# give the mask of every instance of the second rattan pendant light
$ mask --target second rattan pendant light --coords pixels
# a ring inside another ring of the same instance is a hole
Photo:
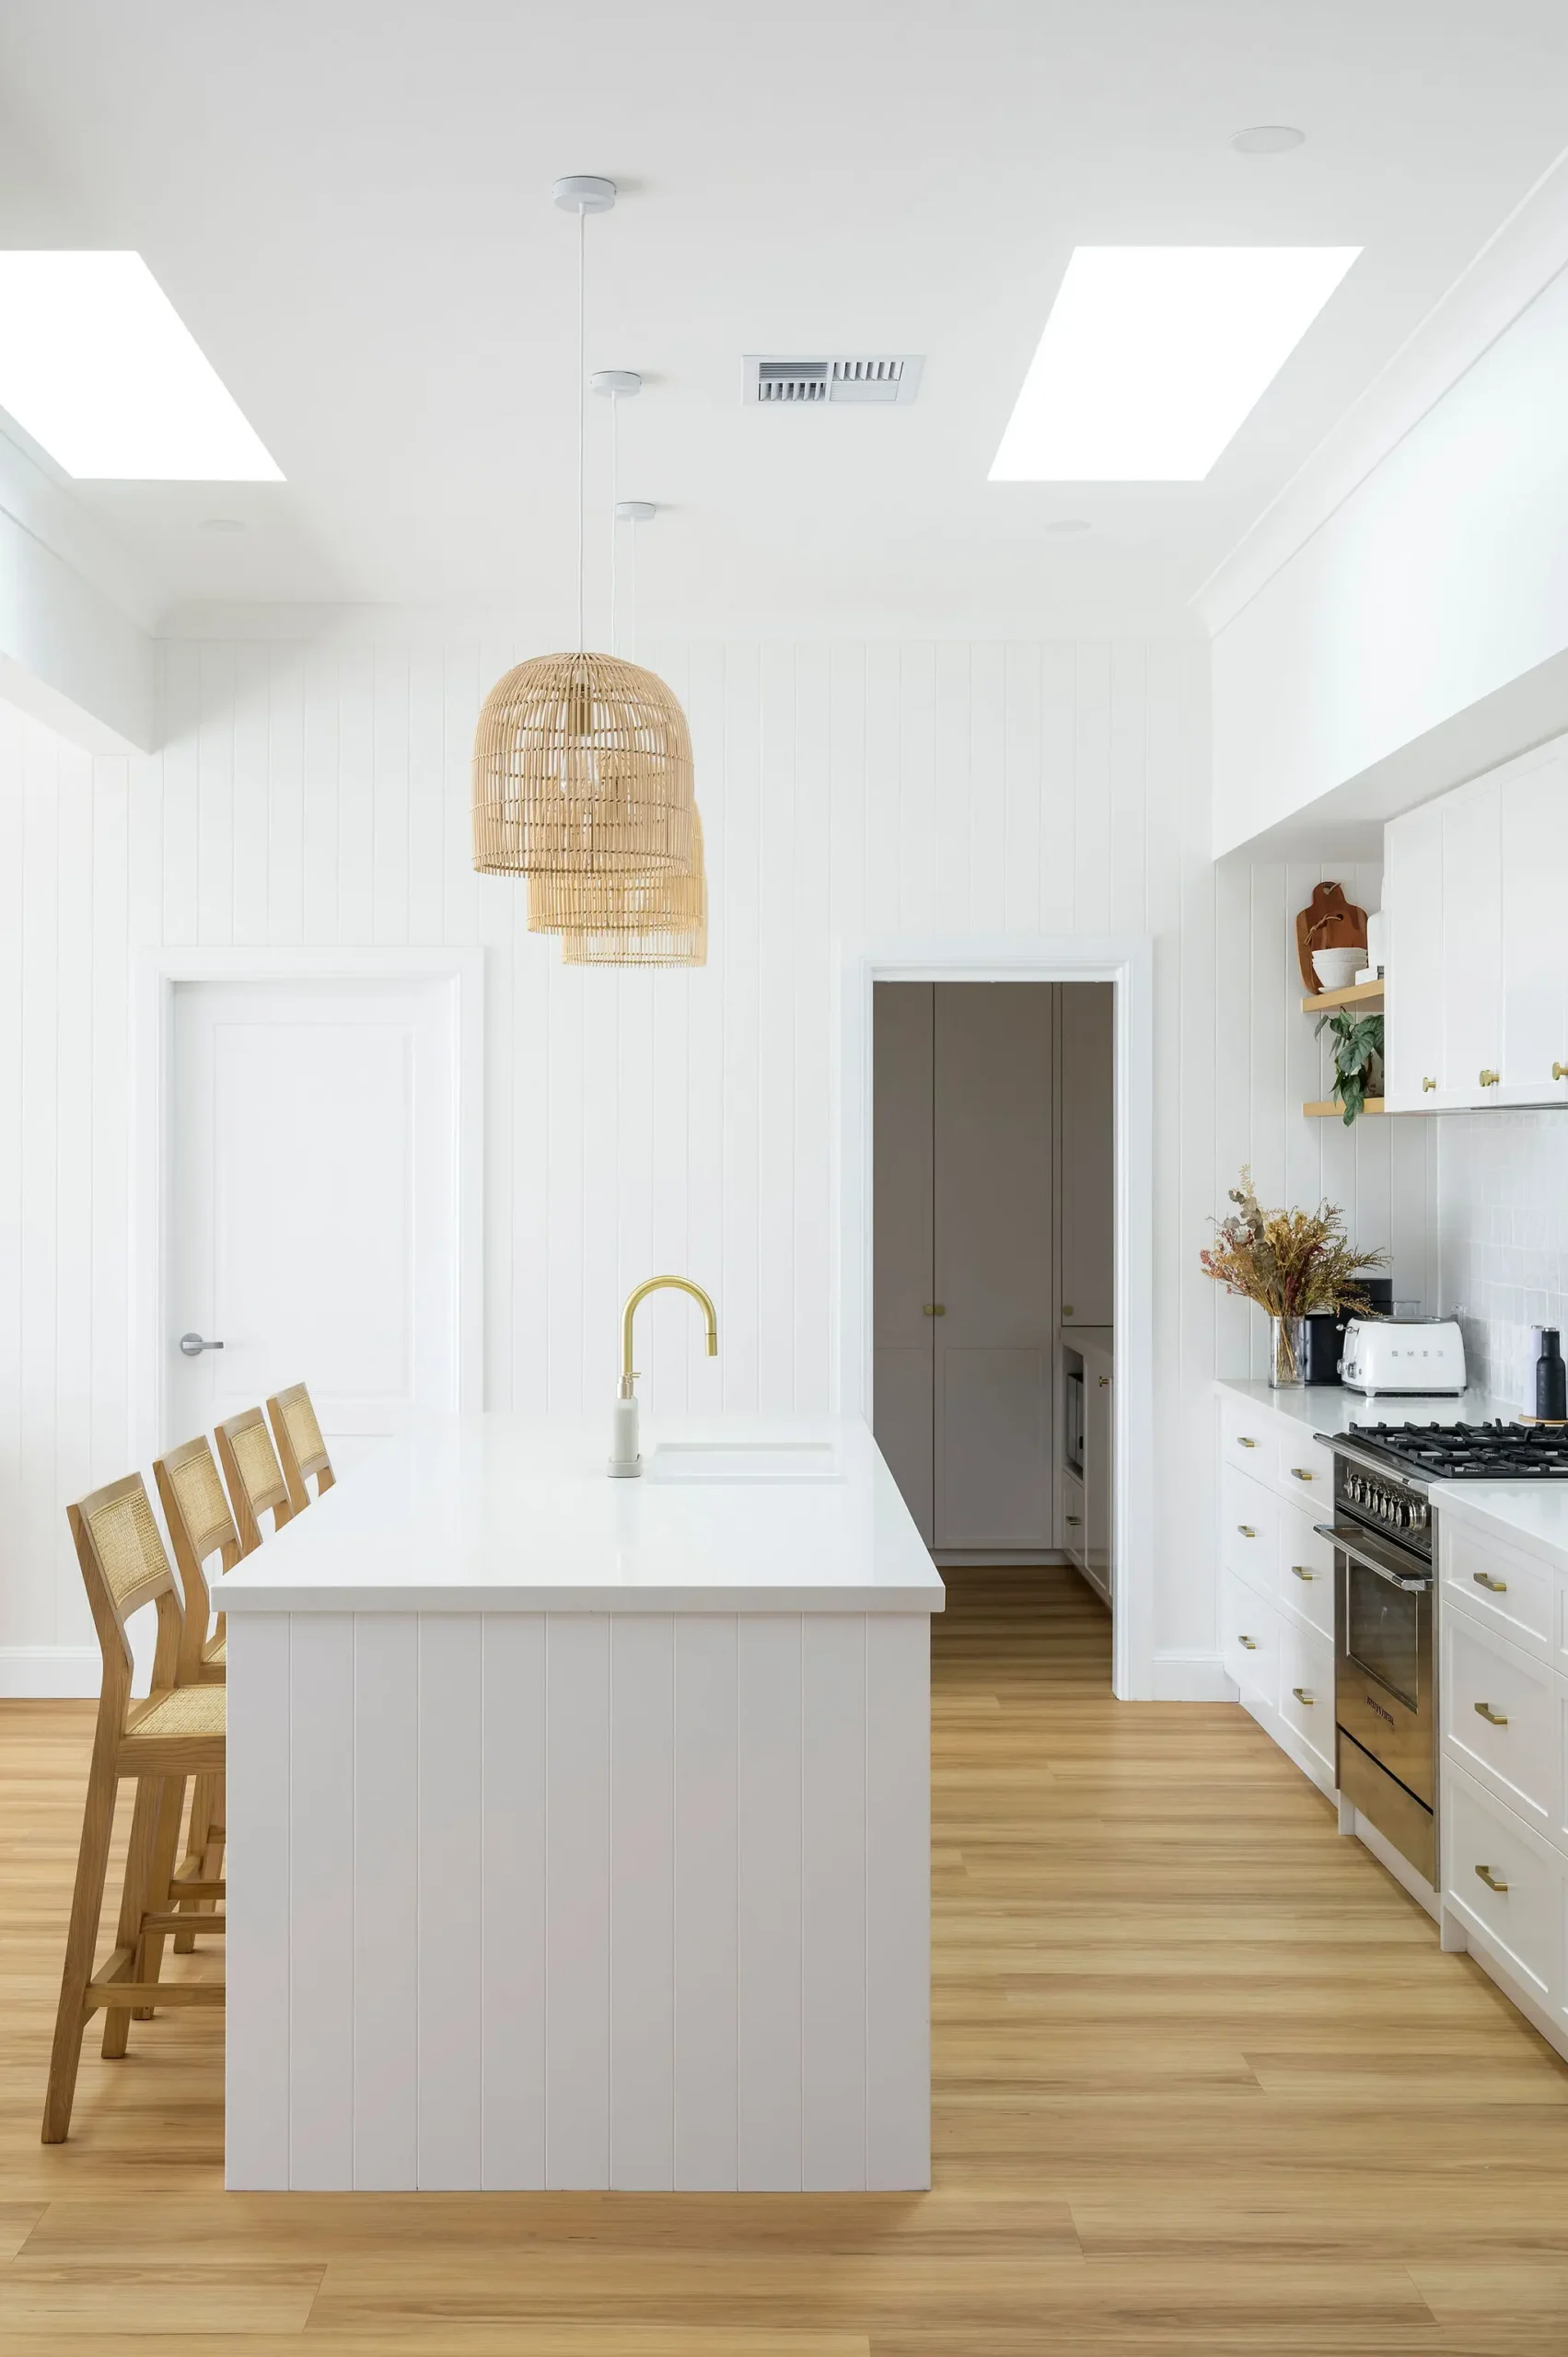
[[[472,800],[473,865],[481,873],[545,877],[567,875],[649,876],[667,870],[689,873],[692,863],[692,767],[689,731],[679,701],[657,676],[584,645],[585,350],[585,226],[587,214],[607,211],[615,202],[614,183],[595,176],[573,176],[555,184],[554,202],[578,216],[578,651],[532,658],[512,668],[491,691],[480,715],[474,744]]]

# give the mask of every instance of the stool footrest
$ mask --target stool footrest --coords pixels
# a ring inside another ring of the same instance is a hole
[[[94,1981],[88,1984],[84,2002],[84,2012],[89,2014],[99,2010],[144,2007],[162,2009],[170,2006],[221,2006],[225,2000],[225,1985],[217,1980],[160,1981]]]
[[[226,1930],[226,1917],[222,1913],[196,1913],[173,1910],[151,1912],[143,1917],[142,1932],[174,1933],[221,1933]]]
[[[225,1879],[203,1879],[198,1876],[183,1879],[178,1873],[170,1878],[170,1896],[182,1901],[199,1899],[221,1899],[226,1897],[226,1884]]]

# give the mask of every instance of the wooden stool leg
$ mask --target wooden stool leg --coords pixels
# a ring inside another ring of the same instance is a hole
[[[214,1820],[217,1811],[217,1780],[203,1773],[194,1779],[189,1827],[181,1872],[189,1877],[205,1879]],[[192,1953],[195,1943],[195,1930],[177,1932],[173,1939],[173,1952],[180,1955]],[[212,1910],[215,1902],[199,1899],[179,1900],[180,1911],[197,1913]]]
[[[185,1781],[181,1778],[160,1780],[152,1863],[142,1911],[168,1912],[174,1864],[184,1805]],[[150,1933],[138,1925],[134,1977],[143,1982],[156,1982],[160,1976],[166,1933],[160,1932]],[[134,2009],[135,2019],[152,2019],[154,2010],[151,2006]]]
[[[164,1780],[149,1776],[137,1779],[131,1833],[127,1852],[112,1970],[118,1979],[134,1979],[140,1943],[142,1918],[146,1910]],[[106,2007],[101,2054],[107,2059],[122,2059],[126,2051],[132,2011],[127,2007]]]
[[[117,1783],[112,1746],[96,1744],[89,1776],[41,2138],[45,2144],[64,2142],[68,2132],[86,2022],[85,1996],[91,1979],[111,1838]]]

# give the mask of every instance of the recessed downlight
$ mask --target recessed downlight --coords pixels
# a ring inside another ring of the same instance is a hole
[[[1229,144],[1236,152],[1251,155],[1272,155],[1295,149],[1305,143],[1306,134],[1300,129],[1286,125],[1259,125],[1245,128],[1234,134]]]

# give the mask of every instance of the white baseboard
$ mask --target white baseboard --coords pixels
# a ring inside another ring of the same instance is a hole
[[[1237,1699],[1237,1686],[1225,1671],[1220,1655],[1197,1649],[1171,1649],[1156,1652],[1153,1661],[1153,1695],[1156,1701],[1215,1701],[1235,1702]]]
[[[1029,1569],[1062,1566],[1070,1560],[1063,1550],[1037,1549],[1028,1550],[932,1550],[934,1562],[939,1570],[971,1568],[1007,1569]]]
[[[98,1646],[0,1646],[0,1699],[97,1699],[100,1689],[103,1665]]]

